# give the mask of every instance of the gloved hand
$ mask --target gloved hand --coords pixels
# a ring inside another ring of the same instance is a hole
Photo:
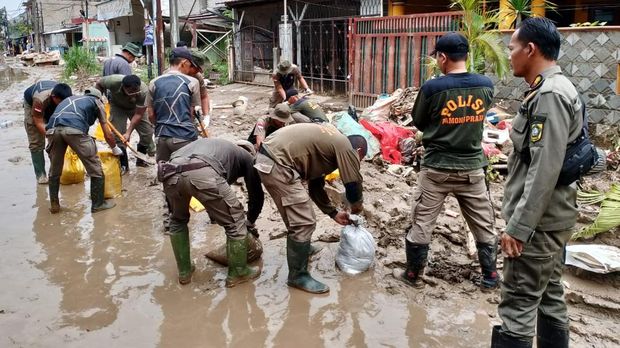
[[[116,156],[121,156],[123,153],[122,149],[117,145],[113,148],[112,149],[112,153]]]
[[[303,91],[301,92],[308,95],[310,95],[314,93],[310,88],[309,88],[308,88]]]
[[[259,233],[257,229],[255,224],[246,219],[246,227],[249,233],[251,233],[254,237],[259,238]]]

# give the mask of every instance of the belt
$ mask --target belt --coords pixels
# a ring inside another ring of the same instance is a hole
[[[199,169],[203,168],[209,165],[205,162],[197,162],[193,163],[179,165],[176,165],[176,169],[175,171],[176,173],[180,173]]]

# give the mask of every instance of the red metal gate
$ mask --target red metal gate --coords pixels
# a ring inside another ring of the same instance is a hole
[[[392,93],[395,89],[413,86],[418,87],[428,78],[426,68],[421,60],[432,51],[437,38],[447,32],[460,30],[462,12],[442,12],[438,13],[419,14],[403,16],[364,18],[353,18],[349,19],[350,31],[349,49],[350,79],[350,93],[351,103],[359,108],[364,108],[373,104],[379,94],[386,93]]]

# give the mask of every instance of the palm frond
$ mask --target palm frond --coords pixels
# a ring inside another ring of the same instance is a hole
[[[608,231],[620,225],[620,185],[616,184],[613,184],[609,191],[605,193],[601,205],[601,209],[593,224],[573,234],[572,239],[585,238],[590,238],[600,233]],[[585,198],[592,200],[590,201],[600,200],[600,193],[594,192],[590,198]]]

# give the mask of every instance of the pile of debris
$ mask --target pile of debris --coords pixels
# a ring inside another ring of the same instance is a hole
[[[22,54],[20,58],[24,64],[29,66],[50,65],[61,65],[61,56],[59,51],[49,51],[51,52],[33,53],[28,53]]]

